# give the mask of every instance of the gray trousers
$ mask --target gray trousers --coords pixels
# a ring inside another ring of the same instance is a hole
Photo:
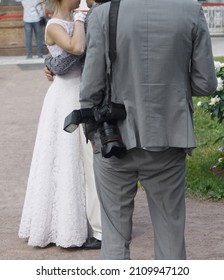
[[[154,245],[155,259],[163,260],[164,259],[186,259],[185,243],[184,239],[185,221],[185,179],[186,155],[183,149],[173,148],[159,152],[151,152],[136,148],[128,151],[125,157],[121,159],[114,157],[107,159],[103,158],[101,153],[94,153],[94,168],[96,184],[101,207],[102,233],[101,259],[130,259],[130,245],[132,233],[132,219],[134,207],[134,200],[137,190],[137,183],[139,179],[145,190],[154,231]]]

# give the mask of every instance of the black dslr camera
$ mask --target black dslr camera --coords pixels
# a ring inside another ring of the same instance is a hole
[[[88,108],[77,110],[72,111],[65,119],[64,124],[64,130],[71,133],[78,127],[80,123],[86,123],[91,120],[99,124],[98,129],[100,136],[102,146],[101,149],[102,157],[109,158],[114,155],[118,158],[122,158],[126,153],[126,149],[122,141],[119,130],[116,124],[117,121],[126,119],[126,113],[125,106],[122,104],[110,102],[110,103],[106,104],[102,106],[97,106],[92,108]]]

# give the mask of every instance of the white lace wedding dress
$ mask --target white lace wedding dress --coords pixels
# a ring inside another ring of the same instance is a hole
[[[80,246],[86,241],[88,233],[85,199],[85,188],[83,162],[83,157],[81,140],[82,126],[71,134],[63,131],[64,118],[73,110],[79,108],[79,90],[81,70],[81,66],[78,61],[76,65],[68,74],[61,76],[56,76],[47,93],[44,101],[39,121],[36,139],[30,171],[25,199],[19,231],[19,238],[28,238],[28,245],[44,247],[50,243],[54,243],[59,246],[63,247]],[[67,31],[71,35],[73,31],[73,23],[56,19],[51,19],[48,23],[47,28],[49,24],[56,22],[62,25]],[[50,53],[54,56],[58,56],[63,50],[59,47],[54,45],[49,47]]]

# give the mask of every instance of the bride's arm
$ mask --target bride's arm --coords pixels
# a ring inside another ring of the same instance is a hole
[[[78,16],[75,15],[74,18],[75,22],[74,23],[74,32],[72,37],[69,36],[62,26],[58,25],[60,24],[53,23],[49,25],[46,31],[46,43],[49,45],[53,45],[55,44],[59,46],[64,50],[69,53],[76,55],[81,55],[84,53],[85,49],[85,38],[84,21],[84,17]]]

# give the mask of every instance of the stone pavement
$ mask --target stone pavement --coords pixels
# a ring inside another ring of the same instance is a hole
[[[27,178],[35,139],[38,120],[43,100],[47,90],[50,84],[45,77],[43,71],[43,59],[37,59],[27,60],[23,57],[0,57],[0,147],[0,259],[4,260],[39,259],[51,260],[60,259],[74,259],[84,260],[99,259],[99,250],[94,250],[90,251],[73,249],[64,249],[53,245],[43,249],[30,247],[25,241],[18,238],[18,230],[26,188]],[[224,206],[223,202],[216,203],[186,199],[187,208],[186,241],[188,259],[224,259],[224,225],[223,220]],[[131,247],[132,255],[132,259],[153,259],[153,232],[144,191],[139,190],[135,201],[135,207],[133,223],[133,239]],[[213,41],[213,49],[215,57],[224,55],[224,38],[215,38]]]

